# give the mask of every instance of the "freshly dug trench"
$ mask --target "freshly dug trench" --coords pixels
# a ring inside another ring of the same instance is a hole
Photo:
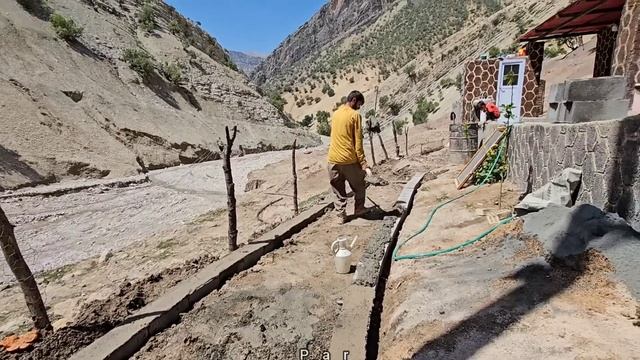
[[[320,359],[329,348],[332,334],[343,305],[351,300],[345,297],[346,289],[352,286],[353,276],[336,274],[330,248],[331,243],[342,233],[352,237],[356,234],[360,237],[354,249],[353,262],[355,263],[367,245],[384,224],[380,221],[368,221],[360,219],[344,225],[333,224],[331,216],[325,216],[285,243],[284,247],[264,256],[256,266],[234,277],[220,290],[208,296],[189,313],[184,316],[181,323],[163,333],[157,335],[133,358],[140,359],[210,359],[297,359],[300,349],[308,349],[311,358]]]

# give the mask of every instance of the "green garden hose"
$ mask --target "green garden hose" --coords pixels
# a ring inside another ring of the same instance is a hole
[[[445,206],[451,203],[475,192],[484,186],[489,179],[502,155],[510,133],[511,128],[508,126],[506,134],[500,144],[496,158],[493,163],[490,170],[480,184],[470,191],[441,203],[434,208],[421,228],[407,239],[402,242],[394,249],[393,256],[394,261],[407,260],[412,260],[432,257],[453,252],[476,243],[490,234],[503,225],[513,220],[513,216],[501,221],[492,228],[473,238],[455,246],[445,249],[423,253],[419,253],[404,255],[398,255],[399,250],[410,241],[425,232],[430,225],[436,213]]]

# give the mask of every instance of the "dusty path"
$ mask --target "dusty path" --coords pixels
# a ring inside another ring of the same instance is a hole
[[[152,182],[123,188],[98,187],[59,196],[16,197],[2,200],[2,206],[10,220],[16,225],[16,236],[27,260],[35,273],[77,262],[110,251],[117,251],[137,241],[188,222],[198,215],[226,206],[226,193],[221,161],[209,162],[154,171],[149,176]],[[250,172],[290,157],[289,150],[251,155],[232,159],[237,194],[243,193]],[[14,280],[3,258],[0,262],[0,283]]]
[[[262,258],[257,266],[236,276],[219,291],[208,296],[189,313],[185,315],[179,324],[153,338],[134,358],[143,359],[295,359],[301,349],[308,349],[312,359],[322,358],[322,354],[330,350],[331,337],[343,304],[357,299],[346,298],[348,288],[352,285],[353,275],[336,274],[330,248],[331,244],[339,235],[358,236],[352,260],[354,267],[368,242],[384,223],[380,220],[356,219],[345,225],[338,225],[330,215],[325,216],[286,242],[284,247]],[[392,206],[401,188],[398,184],[369,190],[371,194],[384,208]]]

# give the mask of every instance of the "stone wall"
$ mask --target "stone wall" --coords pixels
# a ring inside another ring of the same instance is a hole
[[[573,167],[583,170],[583,182],[577,200],[593,204],[607,211],[616,212],[632,223],[636,229],[640,229],[640,116],[619,120],[572,124],[529,123],[514,126],[510,138],[509,161],[510,165],[509,180],[524,190],[537,189],[565,168]]]

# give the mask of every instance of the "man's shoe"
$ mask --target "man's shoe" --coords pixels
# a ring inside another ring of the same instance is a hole
[[[354,214],[355,217],[359,217],[369,214],[371,210],[371,208],[362,207],[364,208],[355,209]]]
[[[331,222],[334,224],[338,225],[342,225],[346,223],[347,221],[347,217],[346,213],[342,212],[334,211],[331,216]]]

